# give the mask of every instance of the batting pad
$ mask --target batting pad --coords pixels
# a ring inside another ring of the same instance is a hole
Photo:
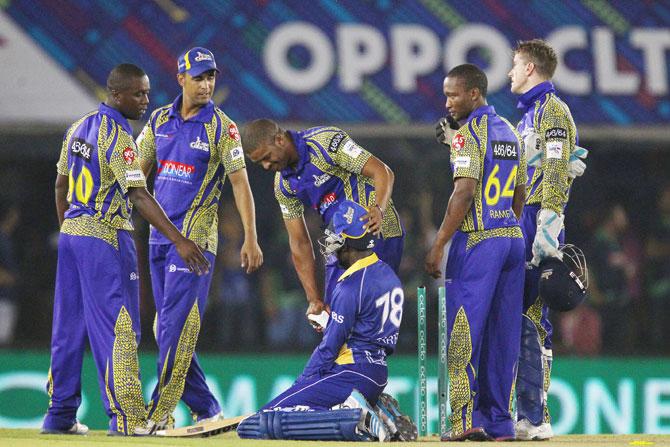
[[[236,430],[240,438],[259,439],[321,440],[328,441],[358,441],[369,440],[368,436],[358,433],[357,426],[361,419],[361,408],[356,409],[349,409],[318,411],[265,411],[257,413],[242,421]]]

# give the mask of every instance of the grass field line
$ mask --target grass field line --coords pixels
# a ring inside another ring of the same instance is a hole
[[[243,447],[265,446],[284,447],[310,447],[323,446],[323,442],[292,441],[276,440],[244,440],[237,437],[236,433],[229,433],[207,438],[117,437],[107,437],[105,431],[92,431],[88,436],[58,435],[40,435],[38,430],[32,429],[0,429],[0,446],[7,447],[57,446],[88,447],[121,445],[136,446],[154,446],[158,445],[166,447],[196,446]],[[504,446],[545,447],[596,447],[625,446],[640,447],[649,446],[658,447],[665,446],[670,447],[670,435],[626,434],[628,435],[566,435],[558,436],[549,441],[535,442],[506,442]],[[440,441],[436,436],[423,438],[416,442],[401,444],[408,447],[421,446]],[[359,446],[369,443],[340,442],[330,445],[337,446]],[[491,446],[492,443],[483,442],[479,443],[467,442],[466,446]]]

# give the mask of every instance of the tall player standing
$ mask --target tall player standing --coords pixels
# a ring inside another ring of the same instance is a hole
[[[217,250],[218,210],[221,192],[227,176],[230,180],[236,205],[246,234],[240,254],[242,266],[248,274],[254,271],[263,263],[263,255],[257,242],[254,199],[249,184],[238,130],[235,123],[211,101],[218,71],[213,53],[204,48],[196,47],[187,51],[179,58],[177,79],[183,91],[172,104],[159,108],[153,112],[138,141],[142,168],[146,175],[157,165],[154,194],[172,222],[181,230],[182,234],[199,245],[213,266]],[[173,244],[153,228],[150,237],[150,263],[153,291],[157,314],[156,335],[159,350],[157,383],[149,403],[148,432],[171,425],[171,415],[180,398],[187,404],[198,421],[221,417],[221,407],[208,387],[195,351],[212,275],[196,276],[185,270],[176,256]]]
[[[526,245],[526,260],[530,268],[526,270],[522,325],[522,338],[516,389],[517,395],[517,411],[516,438],[522,440],[544,440],[553,436],[547,404],[547,394],[549,387],[552,362],[552,326],[548,319],[548,309],[538,294],[539,262],[548,257],[562,257],[557,247],[564,242],[563,220],[572,179],[583,174],[586,164],[580,159],[586,157],[587,151],[577,146],[578,138],[576,127],[569,108],[557,95],[551,80],[557,65],[557,59],[554,51],[544,40],[534,40],[519,42],[514,52],[513,67],[509,73],[512,92],[519,95],[518,107],[525,113],[516,128],[523,138],[528,161],[528,193],[521,221]]]

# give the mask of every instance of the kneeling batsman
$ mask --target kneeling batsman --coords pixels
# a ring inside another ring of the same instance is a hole
[[[402,317],[404,296],[400,281],[392,269],[372,252],[377,238],[367,231],[362,217],[369,211],[353,201],[344,201],[339,203],[324,236],[320,241],[323,256],[335,256],[345,271],[338,280],[330,306],[331,312],[324,329],[322,342],[317,346],[302,373],[292,386],[263,407],[259,412],[242,421],[236,431],[241,438],[270,439],[365,441],[386,440],[412,441],[417,438],[417,428],[409,417],[401,413],[397,401],[383,391],[387,383],[388,373],[386,359],[395,349]]]

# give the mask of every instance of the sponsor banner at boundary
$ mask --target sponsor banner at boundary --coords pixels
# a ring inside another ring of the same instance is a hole
[[[670,360],[639,358],[611,359],[575,359],[558,357],[554,363],[554,373],[549,398],[553,427],[556,434],[643,433],[670,434]],[[239,355],[232,356],[202,355],[200,359],[211,388],[221,403],[226,415],[233,416],[252,412],[292,384],[307,360],[307,356]],[[46,385],[49,357],[47,353],[0,353],[0,427],[12,428],[23,427],[39,428],[48,403]],[[415,416],[418,409],[417,359],[411,356],[393,356],[390,360],[388,392],[397,397],[402,407]],[[78,417],[93,429],[106,429],[108,421],[102,409],[95,368],[88,354],[85,358],[82,379],[82,402]],[[429,357],[428,382],[429,404],[429,432],[434,433],[438,430],[437,369],[437,360]],[[145,399],[150,393],[156,381],[155,355],[142,355],[140,359]],[[181,402],[175,413],[177,426],[189,425],[191,415],[186,406]]]

